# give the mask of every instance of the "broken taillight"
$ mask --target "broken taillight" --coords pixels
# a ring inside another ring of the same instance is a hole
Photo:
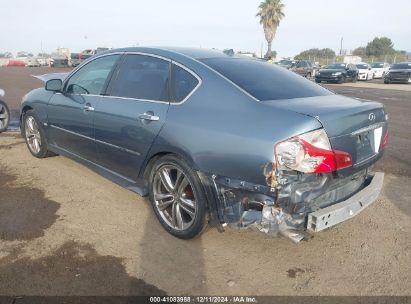
[[[280,169],[294,170],[307,173],[320,173],[331,172],[340,169],[352,166],[352,159],[350,154],[344,151],[332,150],[328,137],[323,128],[318,130],[317,130],[300,135],[279,143],[275,147],[275,151],[277,163]]]

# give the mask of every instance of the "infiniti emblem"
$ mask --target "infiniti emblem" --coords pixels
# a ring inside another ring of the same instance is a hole
[[[374,113],[370,113],[368,117],[369,120],[372,121],[376,119],[376,117]]]

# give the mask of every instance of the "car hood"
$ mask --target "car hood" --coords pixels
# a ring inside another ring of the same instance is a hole
[[[34,77],[44,82],[47,82],[48,80],[55,79],[61,79],[62,81],[67,77],[69,73],[48,73],[50,74],[36,75],[31,75]]]
[[[385,121],[385,115],[383,105],[377,102],[363,100],[346,97],[337,95],[322,96],[281,100],[263,101],[273,107],[291,111],[310,116],[319,120],[325,129],[329,137],[335,137],[349,134],[357,130],[368,126],[372,124]],[[372,121],[369,120],[369,116],[372,112],[375,115]]]

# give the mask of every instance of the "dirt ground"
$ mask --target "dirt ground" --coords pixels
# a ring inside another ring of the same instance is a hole
[[[360,88],[344,86],[330,86],[334,91],[350,96],[378,100],[385,104],[390,115],[391,141],[387,153],[378,166],[386,175],[383,191],[377,202],[353,219],[332,229],[316,234],[312,240],[296,245],[284,238],[272,238],[257,232],[227,230],[224,234],[211,229],[195,240],[185,241],[174,238],[165,232],[158,222],[147,200],[114,184],[71,160],[60,156],[39,160],[32,157],[25,146],[23,139],[16,133],[0,134],[0,295],[145,295],[149,294],[190,295],[411,295],[411,174],[410,150],[411,138],[410,113],[411,93],[406,91]],[[20,86],[19,77],[2,70],[0,74],[0,87],[6,90],[4,79],[14,79],[14,86]],[[25,87],[36,86],[32,81],[23,82]],[[12,105],[19,105],[17,100],[5,99]],[[22,68],[17,73],[25,74]]]

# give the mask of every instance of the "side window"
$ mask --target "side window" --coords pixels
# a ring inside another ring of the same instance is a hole
[[[121,55],[108,55],[94,60],[87,64],[74,74],[71,77],[68,81],[66,85],[66,92],[72,94],[89,94],[98,95],[102,93],[103,89],[111,70]]]
[[[199,83],[198,79],[188,71],[178,66],[173,64],[172,67],[172,87],[171,85],[172,101],[175,102],[180,102],[184,100],[195,88]]]
[[[115,80],[111,88],[111,95],[113,96],[131,98],[155,101],[169,101],[169,73],[170,63],[162,59],[145,55],[135,55],[131,54],[126,56],[120,67],[119,71]]]

